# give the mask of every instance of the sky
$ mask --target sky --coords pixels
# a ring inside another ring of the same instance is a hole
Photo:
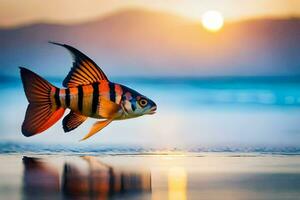
[[[291,17],[300,16],[300,0],[212,0],[184,0],[163,0],[165,1],[157,0],[87,0],[89,1],[83,0],[53,0],[49,1],[33,0],[0,0],[0,27],[11,27],[43,21],[57,23],[78,23],[100,17],[119,10],[130,8],[141,8],[159,10],[171,12],[180,15],[197,20],[200,20],[203,13],[208,10],[217,10],[222,13],[226,21],[235,21],[249,18],[266,17]]]
[[[73,46],[90,56],[94,61],[104,68],[105,72],[113,76],[258,76],[280,76],[299,75],[299,42],[300,21],[291,17],[300,17],[300,1],[292,0],[176,0],[92,0],[88,1],[78,0],[54,0],[50,1],[34,0],[21,1],[11,0],[0,0],[0,71],[0,75],[18,76],[18,66],[29,66],[33,70],[43,71],[44,75],[64,77],[71,62],[71,58],[64,49],[60,49],[48,44],[49,40],[68,44]],[[225,22],[218,31],[211,33],[203,24],[202,17],[210,10],[216,10],[224,16]],[[33,26],[43,22],[45,26]],[[69,24],[66,26],[54,26],[58,24]],[[242,21],[252,18],[256,20]],[[186,70],[182,71],[183,66]]]

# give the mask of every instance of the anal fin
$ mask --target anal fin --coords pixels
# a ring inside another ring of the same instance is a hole
[[[72,111],[70,111],[70,113],[64,117],[63,122],[63,128],[65,132],[69,132],[75,129],[84,122],[87,118],[87,117],[76,113]]]
[[[81,141],[85,140],[101,130],[105,127],[114,120],[112,119],[108,119],[103,121],[98,121],[94,123],[89,133],[83,137],[80,141]]]

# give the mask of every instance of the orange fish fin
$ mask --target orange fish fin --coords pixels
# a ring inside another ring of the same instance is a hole
[[[26,113],[24,121],[22,125],[22,131],[23,135],[28,137],[42,132],[50,127],[61,118],[64,113],[65,108],[60,108],[52,105],[50,98],[51,89],[52,90],[56,88],[41,77],[29,70],[25,68],[20,67],[21,78],[26,96],[29,102]]]
[[[20,73],[22,81],[25,94],[30,104],[31,103],[43,103],[48,104],[50,103],[49,96],[50,91],[55,87],[52,85],[47,81],[35,73],[25,68],[21,67],[20,68]]]
[[[28,137],[42,132],[49,128],[55,123],[63,116],[65,109],[61,108],[55,111],[52,111],[51,106],[47,105],[29,104],[27,108],[27,109],[24,121],[22,125],[22,132],[24,136]]]
[[[101,117],[106,118],[114,118],[114,117],[121,108],[122,107],[118,104],[116,104],[116,103],[104,98],[99,98],[98,111],[98,113]]]
[[[69,132],[75,129],[85,121],[88,117],[78,114],[72,111],[70,111],[70,113],[64,117],[62,124],[63,122],[63,128],[65,132]]]
[[[102,80],[108,81],[107,77],[106,76],[96,63],[87,56],[78,50],[71,46],[65,44],[61,44],[53,42],[50,42],[50,43],[64,47],[69,50],[72,55],[74,60],[73,62],[73,66],[70,71],[66,78],[64,79],[63,84],[64,87],[76,87],[80,85],[86,85],[101,81]]]
[[[114,120],[112,119],[107,119],[107,120],[95,122],[92,127],[88,134],[83,137],[80,141],[81,141],[85,140],[101,130],[105,127]]]

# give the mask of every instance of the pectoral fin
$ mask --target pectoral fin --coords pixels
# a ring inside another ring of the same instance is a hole
[[[80,141],[81,141],[85,140],[101,130],[105,127],[114,120],[112,119],[107,119],[109,120],[99,121],[94,123],[89,133],[83,137]]]

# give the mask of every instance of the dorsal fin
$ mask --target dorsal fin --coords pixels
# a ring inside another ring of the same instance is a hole
[[[109,81],[108,80],[106,76],[96,63],[87,56],[78,50],[71,46],[64,44],[57,43],[53,42],[48,42],[50,43],[64,47],[69,50],[72,55],[74,60],[73,62],[73,66],[65,79],[64,78],[63,85],[65,87],[76,87],[80,85],[86,85],[103,80]]]

